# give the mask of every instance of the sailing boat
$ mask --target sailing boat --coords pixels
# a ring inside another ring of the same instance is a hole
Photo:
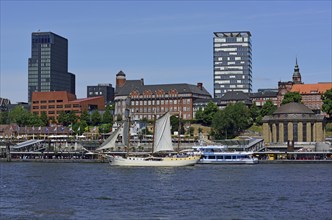
[[[200,156],[183,155],[163,156],[155,156],[152,155],[144,157],[130,156],[125,157],[117,156],[111,156],[110,161],[111,165],[122,166],[169,166],[167,167],[174,166],[188,166],[196,164],[200,158]],[[152,154],[170,152],[174,152],[174,149],[172,145],[171,133],[170,120],[171,114],[168,112],[156,120],[155,124]],[[123,129],[124,132],[128,131],[128,129]]]

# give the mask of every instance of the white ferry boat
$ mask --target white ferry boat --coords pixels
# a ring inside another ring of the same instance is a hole
[[[235,151],[231,152],[227,151],[224,150],[228,148],[225,146],[200,146],[196,147],[192,147],[199,153],[197,154],[201,154],[201,159],[197,162],[200,164],[257,164],[259,159],[253,156],[253,152]]]

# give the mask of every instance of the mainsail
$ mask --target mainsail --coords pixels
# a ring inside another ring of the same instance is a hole
[[[171,134],[170,119],[171,116],[169,112],[168,112],[162,116],[158,119],[157,119],[155,123],[154,140],[154,144],[153,153],[163,151],[174,151],[172,144]]]
[[[117,138],[121,133],[123,130],[123,124],[117,128],[101,145],[100,147],[96,149],[97,151],[100,150],[108,149],[114,147],[115,147],[115,143],[117,139]]]

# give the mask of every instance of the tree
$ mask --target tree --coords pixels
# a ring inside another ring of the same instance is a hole
[[[94,110],[91,115],[91,125],[95,126],[100,124],[101,122],[101,116],[98,110]]]
[[[211,100],[207,105],[203,112],[203,124],[206,125],[211,125],[212,123],[212,122],[214,115],[218,110],[218,106],[214,103]]]
[[[23,126],[28,125],[29,116],[29,112],[27,110],[26,111],[22,105],[17,105],[14,109],[9,112],[9,115],[10,123],[17,123],[19,126]]]
[[[48,120],[47,115],[45,111],[42,111],[40,117],[42,123],[41,126],[47,126],[48,124]]]
[[[61,111],[57,118],[58,122],[59,123],[65,126],[69,126],[68,125],[76,123],[78,119],[77,115],[73,111],[67,112]]]
[[[28,125],[31,126],[41,126],[43,124],[41,118],[36,114],[34,114],[30,113],[28,119]]]
[[[103,116],[102,122],[105,124],[112,123],[113,121],[113,116],[111,114],[111,107],[108,105],[107,105],[104,113]]]
[[[330,119],[332,115],[332,89],[327,90],[321,97],[323,102],[322,108],[322,111],[326,113],[329,117]]]
[[[237,103],[228,105],[225,109],[221,110],[218,111],[214,116],[212,124],[212,133],[215,137],[216,139],[225,138],[232,138],[239,134],[242,130],[247,129],[250,124],[250,112],[246,105],[243,103],[239,102]]]
[[[101,124],[99,127],[99,132],[103,133],[107,133],[111,131],[112,125],[113,124]]]
[[[281,104],[283,105],[289,103],[293,102],[300,103],[301,103],[302,97],[299,92],[287,92],[284,96],[284,97]]]
[[[262,107],[261,111],[260,112],[261,117],[263,117],[267,115],[273,115],[271,114],[277,110],[277,107],[275,106],[271,100],[267,100]]]
[[[199,107],[199,109],[197,111],[195,115],[195,120],[196,118],[197,123],[202,123],[203,121],[203,111],[201,107]]]
[[[5,112],[0,112],[0,124],[9,124],[9,120],[8,111],[3,111]]]
[[[80,116],[80,121],[86,121],[89,125],[90,123],[90,116],[87,110],[83,110],[83,111]]]
[[[250,117],[252,118],[253,122],[257,123],[256,118],[257,120],[257,118],[260,114],[260,109],[256,106],[255,102],[251,105],[250,110]]]

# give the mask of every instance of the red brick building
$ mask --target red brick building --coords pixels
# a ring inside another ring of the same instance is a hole
[[[332,82],[320,82],[322,83],[312,84],[299,84],[293,85],[290,91],[293,92],[298,92],[301,94],[302,98],[302,103],[306,106],[308,107],[316,113],[320,115],[323,103],[321,97],[327,90],[332,89]]]
[[[137,120],[141,120],[144,118],[152,120],[155,114],[158,117],[168,111],[176,114],[180,111],[182,119],[187,120],[193,119],[194,111],[193,104],[196,99],[211,99],[211,96],[204,87],[202,83],[197,83],[197,85],[185,84],[186,83],[178,84],[170,84],[144,85],[144,80],[127,80],[125,75],[121,70],[116,76],[115,112],[115,115],[120,115],[124,118],[125,109],[129,109],[132,119]]]
[[[51,92],[33,92],[32,97],[31,112],[40,115],[44,111],[48,117],[53,117],[56,121],[59,114],[63,111],[67,112],[70,111],[74,111],[78,117],[85,110],[90,111],[95,110],[104,110],[104,99],[102,96],[89,98],[77,99],[75,95],[70,93],[66,91],[55,91]]]

